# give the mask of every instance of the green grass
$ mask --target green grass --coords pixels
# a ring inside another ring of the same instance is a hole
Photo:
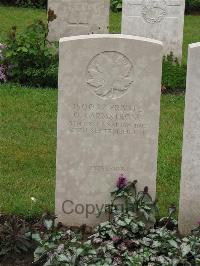
[[[121,13],[118,13],[110,12],[110,33],[120,33],[121,31]]]
[[[1,146],[0,144],[0,186],[1,190],[0,197],[0,212],[15,213],[27,215],[31,214],[38,213],[38,209],[31,210],[31,202],[30,197],[35,197],[41,200],[52,211],[54,207],[54,191],[56,136],[56,121],[57,99],[57,90],[30,89],[7,85],[0,87],[1,124],[0,137]]]
[[[181,172],[181,165],[182,143],[183,128],[184,114],[184,95],[163,95],[161,99],[161,106],[160,129],[159,143],[158,166],[157,189],[159,204],[161,207],[161,213],[164,214],[166,210],[171,203],[175,203],[178,208],[179,192],[179,187]]]
[[[33,89],[11,85],[0,85],[1,120],[0,140],[1,144],[0,151],[0,156],[1,160],[0,165],[0,185],[1,189],[0,198],[0,212],[28,215],[34,215],[43,211],[38,207],[33,208],[30,197],[35,197],[46,206],[50,212],[54,210],[55,169],[56,143],[56,122],[57,100],[57,90],[37,89]],[[161,102],[161,118],[158,165],[158,196],[160,203],[162,215],[165,212],[169,204],[173,202],[178,203],[181,155],[184,96],[163,95]]]
[[[40,9],[22,8],[11,7],[3,6],[0,5],[0,42],[3,41],[3,40],[11,28],[13,26],[17,26],[18,30],[23,30],[27,25],[31,24],[34,20],[39,19],[45,20],[46,18],[46,14],[45,10]]]
[[[184,34],[183,47],[183,63],[187,64],[187,59],[188,45],[192,43],[199,42],[200,42],[200,16],[194,16],[188,15],[190,16],[185,16]]]

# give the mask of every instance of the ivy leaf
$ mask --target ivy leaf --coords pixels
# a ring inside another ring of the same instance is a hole
[[[185,243],[184,242],[181,246],[182,256],[184,257],[191,251],[191,247]]]
[[[178,245],[176,241],[172,239],[168,241],[171,246],[175,248],[178,248]]]
[[[36,233],[32,234],[32,239],[38,242],[41,242],[41,238],[39,234],[40,233]]]
[[[68,259],[64,254],[60,254],[59,256],[58,254],[58,261],[61,262],[67,262],[68,260]]]
[[[76,255],[77,257],[81,255],[81,253],[85,250],[82,248],[78,248],[76,252]]]
[[[21,50],[26,53],[27,51],[28,53],[28,49],[26,47],[22,47],[22,49]]]
[[[125,218],[125,221],[128,226],[131,222],[133,220],[130,218]]]
[[[45,252],[45,248],[43,247],[39,247],[41,246],[37,247],[34,253],[34,262],[37,262]]]
[[[123,221],[120,220],[116,223],[121,226],[126,226],[126,223]]]
[[[44,226],[49,230],[52,228],[53,224],[53,220],[44,220]]]

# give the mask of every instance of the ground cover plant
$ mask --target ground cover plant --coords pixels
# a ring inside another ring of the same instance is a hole
[[[200,264],[200,221],[197,221],[197,227],[193,230],[189,236],[182,238],[178,235],[177,224],[173,217],[176,208],[172,205],[169,209],[168,215],[160,219],[156,214],[158,210],[157,202],[152,199],[146,186],[143,191],[137,191],[137,181],[128,182],[127,178],[122,174],[117,178],[116,187],[111,193],[112,201],[101,215],[106,215],[108,220],[100,224],[94,229],[82,224],[80,228],[66,227],[61,224],[55,225],[55,217],[48,214],[43,215],[40,220],[31,223],[13,216],[4,217],[4,220],[0,222],[0,259],[4,259],[10,256],[11,253],[16,254],[22,254],[30,252],[34,250],[34,265],[55,266],[55,265],[66,266],[70,266],[74,265],[79,266],[94,265],[98,266],[121,265],[131,266],[144,265],[150,266],[157,265],[183,265],[194,266]],[[32,198],[36,205],[38,200]]]

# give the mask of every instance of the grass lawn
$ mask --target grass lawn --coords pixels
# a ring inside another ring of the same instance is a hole
[[[11,28],[11,27],[15,25],[20,30],[24,29],[27,25],[31,24],[34,20],[39,19],[45,20],[46,18],[46,14],[45,10],[26,8],[21,8],[2,6],[0,4],[0,42],[1,42],[3,38],[4,38]]]
[[[42,206],[47,206],[48,210],[54,211],[54,197],[56,141],[56,122],[57,100],[57,90],[28,89],[28,88],[11,85],[0,85],[1,122],[0,139],[1,144],[0,151],[0,156],[1,160],[0,165],[0,186],[1,190],[0,197],[0,212],[24,214],[25,215],[32,215],[40,213],[41,209],[32,205],[30,197],[34,196],[42,202]],[[158,169],[158,196],[160,203],[162,215],[165,211],[171,202],[178,204],[182,138],[183,113],[184,105],[184,96],[163,95],[161,102],[161,122],[159,148]]]
[[[31,204],[30,197],[35,197],[41,200],[42,203],[47,205],[48,209],[53,210],[54,206],[54,193],[55,161],[56,139],[56,121],[57,99],[57,90],[30,89],[10,86],[9,85],[3,86],[3,84],[0,88],[1,129],[0,130],[0,190],[0,212],[15,213],[21,213],[25,215],[29,215],[29,211],[32,214],[40,210],[31,210]]]

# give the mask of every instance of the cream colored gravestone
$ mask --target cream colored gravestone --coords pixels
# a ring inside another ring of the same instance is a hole
[[[189,45],[188,67],[187,80],[186,101],[185,114],[184,135],[183,148],[182,169],[181,184],[180,195],[179,218],[179,228],[180,232],[184,235],[188,233],[197,226],[197,222],[200,218],[200,43],[199,43]]]
[[[175,56],[181,60],[182,54],[183,31],[184,21],[185,0],[123,0],[122,30],[122,34],[129,34],[137,36],[141,36],[158,40],[162,41],[164,46],[164,54],[170,54],[170,52],[173,52]]]
[[[48,41],[58,41],[62,37],[81,35],[85,34],[102,33],[108,33],[109,19],[109,6],[110,0],[48,0],[48,11],[50,20],[49,24],[49,28]]]
[[[117,176],[124,174],[131,180],[138,179],[138,186],[140,190],[149,185],[150,192],[155,198],[156,187],[157,149],[159,125],[161,78],[162,44],[160,42],[148,39],[121,35],[92,35],[64,38],[60,40],[59,93],[58,116],[57,158],[56,211],[57,219],[65,224],[76,225],[86,224],[91,225],[97,224],[101,218],[96,218],[97,210],[104,210],[106,204],[110,203],[110,193],[115,187]]]

